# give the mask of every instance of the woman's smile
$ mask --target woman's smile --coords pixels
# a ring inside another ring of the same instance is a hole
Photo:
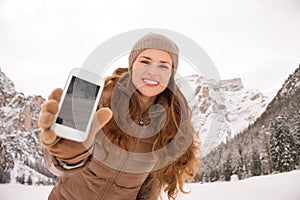
[[[150,87],[155,87],[159,85],[161,83],[157,81],[149,78],[142,78],[142,80],[145,86]]]

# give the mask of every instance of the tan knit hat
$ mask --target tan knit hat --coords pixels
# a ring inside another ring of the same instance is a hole
[[[178,66],[178,56],[179,50],[177,46],[173,41],[166,37],[160,34],[148,33],[137,41],[133,47],[130,53],[129,58],[129,69],[131,69],[133,64],[137,57],[143,50],[148,49],[157,49],[165,51],[169,54],[172,60],[172,67],[176,70]]]

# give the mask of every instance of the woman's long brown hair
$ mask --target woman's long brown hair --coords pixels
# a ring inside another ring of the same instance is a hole
[[[167,166],[152,172],[151,173],[152,180],[149,181],[149,185],[152,182],[159,182],[159,186],[156,193],[152,195],[159,197],[162,188],[167,193],[169,199],[175,199],[179,190],[184,193],[188,193],[183,188],[184,183],[193,180],[197,169],[200,165],[200,159],[199,154],[200,146],[198,142],[197,134],[191,122],[192,113],[183,94],[181,93],[174,80],[174,75],[172,75],[170,79],[168,87],[157,97],[156,102],[160,102],[161,99],[167,102],[166,110],[167,115],[165,123],[157,134],[152,150],[155,151],[163,148],[171,142],[179,132],[184,134],[184,137],[180,137],[177,142],[185,145],[189,139],[191,141],[185,152],[182,153],[180,157]],[[114,71],[113,76],[106,77],[103,94],[107,94],[107,99],[102,99],[100,107],[106,106],[111,108],[111,98],[113,91],[122,79],[126,76],[129,81],[125,82],[125,87],[129,87],[132,86],[130,72],[127,72],[127,68],[120,68]],[[103,129],[104,132],[113,143],[125,149],[130,151],[130,144],[137,139],[121,131],[114,119],[113,118]],[[129,111],[131,117],[139,116],[142,114],[139,105],[138,92],[134,92],[130,98]],[[124,117],[127,108],[120,106],[118,109],[118,114],[120,117]],[[116,96],[112,97],[118,99],[120,104],[122,100],[122,92],[118,91]]]

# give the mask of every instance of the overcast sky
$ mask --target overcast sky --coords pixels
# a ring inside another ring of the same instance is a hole
[[[109,38],[124,32],[142,28],[157,28],[168,29],[180,33],[193,40],[202,47],[214,63],[222,79],[241,77],[246,88],[257,88],[264,92],[279,89],[285,80],[298,66],[300,62],[300,0],[236,0],[218,1],[214,0],[206,1],[192,0],[176,1],[172,0],[168,1],[157,0],[151,1],[138,0],[82,1],[75,0],[65,1],[53,0],[49,1],[33,0],[0,0],[0,69],[15,82],[16,89],[26,95],[35,94],[40,94],[46,97],[55,87],[63,87],[69,72],[72,68],[80,67],[92,51]]]

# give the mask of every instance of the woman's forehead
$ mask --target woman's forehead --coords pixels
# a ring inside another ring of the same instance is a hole
[[[156,61],[158,60],[164,62],[172,62],[172,60],[169,54],[166,52],[162,50],[156,49],[147,49],[143,51],[138,55],[138,58],[143,58],[151,60],[156,60]]]

